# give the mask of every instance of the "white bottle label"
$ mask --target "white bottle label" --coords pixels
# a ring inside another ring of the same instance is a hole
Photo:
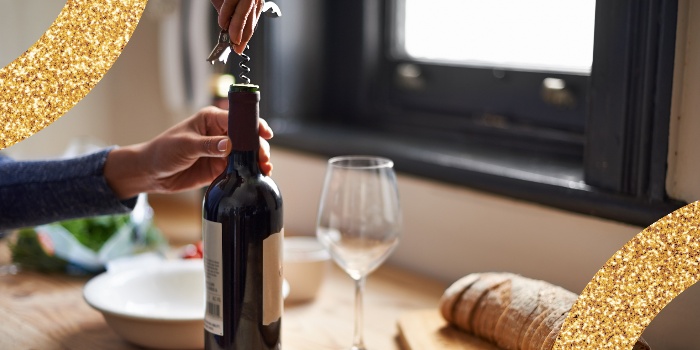
[[[283,310],[282,283],[283,285],[282,256],[284,229],[279,232],[271,235],[267,238],[263,240],[263,325],[267,325],[280,320]]]
[[[204,321],[204,327],[207,331],[216,335],[223,336],[223,317],[222,313],[223,309],[223,283],[222,236],[222,224],[203,219],[203,259],[205,271],[206,299],[206,309]]]

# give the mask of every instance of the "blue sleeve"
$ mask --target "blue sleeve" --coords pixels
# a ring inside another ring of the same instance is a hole
[[[109,187],[103,175],[103,170],[107,155],[112,149],[106,149],[95,153],[76,158],[45,161],[16,161],[0,156],[0,230],[31,226],[75,218],[111,214],[126,213],[133,209],[136,202],[136,197],[121,202]]]

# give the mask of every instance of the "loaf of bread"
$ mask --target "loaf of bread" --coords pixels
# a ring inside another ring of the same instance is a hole
[[[577,298],[576,294],[562,288],[543,281],[530,279],[512,273],[476,273],[465,276],[454,283],[445,291],[440,302],[440,311],[444,318],[453,326],[486,340],[505,350],[551,350],[565,319]],[[634,350],[650,350],[649,346],[642,338],[634,345]]]

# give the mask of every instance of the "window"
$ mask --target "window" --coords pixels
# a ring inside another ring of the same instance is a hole
[[[560,2],[541,0],[525,3],[513,1],[514,13],[498,12],[499,16],[476,15],[474,6],[505,6],[506,0],[490,1],[444,0],[439,1],[401,0],[277,0],[284,13],[283,19],[263,22],[251,44],[253,79],[266,87],[262,111],[276,129],[276,144],[326,156],[348,153],[375,153],[393,158],[399,171],[569,210],[645,226],[684,204],[666,197],[665,178],[677,7],[676,1],[650,0]],[[440,38],[425,46],[409,26],[422,17],[441,16]],[[524,43],[535,34],[521,28],[534,22],[533,28],[552,35],[543,43]],[[542,55],[514,55],[515,45],[535,46]],[[501,50],[491,50],[492,45],[503,46]],[[467,47],[483,47],[478,50],[463,50]],[[506,42],[516,34],[519,40]]]
[[[544,0],[525,2],[506,0],[491,1],[467,0],[391,0],[388,6],[388,38],[383,45],[387,51],[383,69],[393,75],[384,87],[386,98],[398,110],[424,112],[434,117],[415,116],[406,122],[407,112],[397,113],[389,122],[411,126],[419,132],[433,126],[425,124],[436,122],[436,116],[446,132],[465,139],[493,140],[494,136],[500,135],[496,147],[505,145],[503,138],[515,148],[548,148],[551,152],[581,157],[583,150],[587,90],[591,67],[593,46],[594,0],[567,2]]]
[[[488,1],[476,0],[394,0],[391,13],[393,32],[391,36],[392,48],[396,55],[424,61],[442,62],[465,66],[477,66],[507,69],[564,72],[590,74],[592,60],[595,0],[560,1],[556,0],[535,0],[531,1],[503,0]]]

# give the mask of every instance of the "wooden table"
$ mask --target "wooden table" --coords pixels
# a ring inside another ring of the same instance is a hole
[[[104,321],[100,313],[88,306],[82,298],[82,287],[88,279],[61,275],[48,275],[27,271],[21,271],[16,275],[0,275],[0,349],[83,349],[88,350],[139,349],[117,336]],[[347,349],[352,341],[354,288],[351,279],[334,266],[326,279],[316,300],[303,304],[286,304],[283,319],[283,349],[301,350]],[[436,307],[445,286],[433,280],[408,273],[396,268],[385,266],[373,273],[367,281],[365,300],[365,342],[373,349],[400,349],[397,340],[397,319],[406,311]]]
[[[50,350],[54,349],[105,350],[139,349],[120,338],[109,328],[100,313],[88,306],[82,297],[82,289],[88,278],[43,274],[22,270],[18,275],[0,275],[0,349],[23,349]],[[416,310],[434,309],[436,313],[428,312],[428,317],[411,318],[412,334],[417,336],[415,348],[423,350],[437,349],[494,350],[491,346],[460,332],[454,333],[441,328],[431,334],[441,333],[438,346],[422,346],[434,340],[427,329],[440,325],[441,319],[437,314],[438,300],[447,286],[432,279],[389,266],[383,266],[368,277],[365,293],[365,343],[371,350],[386,350],[399,349],[397,322]],[[354,307],[354,286],[352,280],[335,265],[324,281],[318,296],[314,301],[302,304],[285,304],[282,335],[284,350],[305,350],[348,349],[352,342]],[[150,196],[149,200],[155,211],[155,222],[172,245],[178,246],[201,239],[201,201],[179,201],[163,196]],[[4,243],[0,242],[0,267],[9,262],[9,252]]]

